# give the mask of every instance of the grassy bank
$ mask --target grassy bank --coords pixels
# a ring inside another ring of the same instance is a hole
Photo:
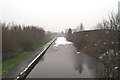
[[[40,45],[37,46],[37,49],[41,48],[41,47],[53,39],[53,37],[49,37],[51,38],[48,38],[42,42],[41,41]]]
[[[34,51],[28,51],[30,52],[25,52],[21,53],[17,56],[13,58],[7,60],[2,63],[2,75],[5,75],[7,73],[16,66],[22,62],[31,55],[34,54]],[[48,38],[46,39],[42,42],[35,48],[39,49],[40,48],[53,39],[53,36],[52,38]]]

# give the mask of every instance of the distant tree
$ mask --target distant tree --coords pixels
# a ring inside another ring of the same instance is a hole
[[[62,31],[61,33],[63,34],[65,32]]]
[[[70,42],[72,35],[72,29],[70,28],[68,29],[67,40],[69,40]]]
[[[72,34],[72,30],[73,29],[69,28],[68,33],[68,35],[71,35]]]
[[[80,27],[80,31],[83,31],[84,29],[84,27],[82,23],[81,23]]]
[[[82,23],[81,22],[80,26],[77,27],[77,32],[85,30],[84,29],[84,27]]]
[[[48,31],[46,33],[46,37],[50,37],[52,34],[52,32]]]

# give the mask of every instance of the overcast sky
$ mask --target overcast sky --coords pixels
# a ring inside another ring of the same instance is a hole
[[[46,30],[48,30],[58,32],[70,27],[71,28],[76,28],[82,22],[86,30],[87,29],[92,29],[92,25],[93,27],[96,23],[100,22],[105,18],[112,12],[118,13],[117,12],[118,8],[118,1],[120,1],[120,0],[0,0],[0,21],[3,22],[11,22],[13,21],[18,24],[32,25],[36,25],[42,27]]]

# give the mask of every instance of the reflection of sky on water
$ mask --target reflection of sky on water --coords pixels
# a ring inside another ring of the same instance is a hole
[[[74,57],[75,60],[74,65],[75,70],[77,70],[80,74],[80,76],[91,77],[92,76],[94,78],[105,78],[110,77],[108,78],[113,77],[113,74],[110,73],[101,62],[92,57],[87,55],[87,54],[80,52],[80,54],[75,53],[77,54],[74,55],[75,59]]]
[[[79,53],[81,54],[75,54],[74,58],[75,56],[74,60],[75,58],[75,63],[74,64],[75,70],[76,70],[81,74],[79,75],[86,78],[86,77],[90,78],[88,77],[94,78],[98,77],[97,78],[102,77],[98,75],[100,75],[100,73],[101,75],[104,70],[104,66],[99,62],[95,59],[81,52]]]

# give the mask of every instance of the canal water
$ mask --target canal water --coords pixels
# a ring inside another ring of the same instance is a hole
[[[47,51],[43,57],[39,62],[33,69],[27,77],[28,78],[102,78],[106,75],[105,72],[106,69],[105,69],[104,65],[94,58],[82,52],[77,50],[74,46],[72,42],[67,41],[64,37],[58,37],[57,39]]]

